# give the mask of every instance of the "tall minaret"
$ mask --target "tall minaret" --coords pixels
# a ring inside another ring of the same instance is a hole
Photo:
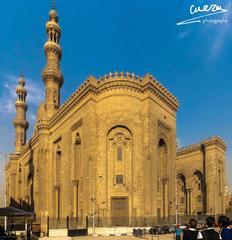
[[[27,107],[26,100],[27,92],[25,88],[24,89],[25,83],[25,81],[22,75],[21,76],[19,79],[17,89],[16,87],[17,99],[15,104],[16,110],[16,117],[14,121],[14,125],[16,130],[16,138],[15,143],[16,149],[16,153],[19,153],[21,150],[23,145],[25,145],[26,141],[26,131],[28,127],[28,123],[26,120],[26,115]]]
[[[60,89],[63,83],[63,78],[62,74],[60,70],[60,64],[59,64],[62,54],[62,50],[60,45],[59,45],[61,33],[60,27],[58,24],[58,15],[55,9],[55,5],[53,1],[53,7],[49,13],[49,20],[46,25],[47,35],[48,33],[48,39],[44,46],[47,63],[42,73],[42,77],[44,81],[46,90],[45,102],[45,106],[47,113],[47,119],[51,118],[60,106]]]

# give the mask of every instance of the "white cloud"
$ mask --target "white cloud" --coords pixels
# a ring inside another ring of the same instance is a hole
[[[181,31],[178,36],[178,39],[182,39],[186,37],[190,34],[190,31],[188,30],[184,31]]]
[[[27,114],[27,119],[28,117],[29,122],[35,122],[36,118],[36,114],[30,112],[30,113]]]
[[[215,37],[212,41],[212,45],[211,50],[212,57],[216,58],[219,54],[224,45],[226,40],[228,36],[228,34],[231,34],[231,23],[230,25],[231,18],[232,2],[229,2],[224,8],[228,10],[228,12],[224,14],[224,18],[229,22],[227,23],[226,23],[218,25],[215,26]]]
[[[176,140],[177,146],[179,149],[181,146],[181,141],[178,137]]]
[[[6,113],[10,114],[15,113],[15,102],[17,97],[15,92],[18,82],[19,77],[17,76],[12,75],[8,74],[0,74],[0,76],[3,80],[3,93],[0,99],[2,106],[0,110],[2,113]],[[26,100],[28,104],[30,110],[30,106],[35,107],[33,106],[37,106],[43,101],[44,97],[44,92],[42,86],[35,82],[31,79],[27,78],[25,78],[26,83],[25,87],[27,90],[27,98]],[[31,119],[35,120],[35,114],[29,112],[28,115]]]

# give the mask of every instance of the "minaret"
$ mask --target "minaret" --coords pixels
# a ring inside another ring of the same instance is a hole
[[[16,117],[14,121],[14,125],[16,130],[16,138],[15,143],[16,149],[16,153],[19,153],[26,142],[26,131],[28,127],[28,123],[26,120],[26,115],[27,107],[26,100],[27,92],[25,88],[24,89],[25,83],[25,81],[22,75],[21,76],[19,79],[17,89],[16,87],[17,99],[15,104],[16,110]]]
[[[45,99],[45,106],[47,113],[47,119],[51,118],[60,106],[60,89],[63,83],[63,78],[62,74],[60,70],[60,64],[59,64],[62,54],[62,50],[60,44],[59,46],[61,33],[60,27],[58,24],[58,15],[55,9],[55,4],[53,1],[53,7],[49,13],[49,20],[46,25],[47,35],[48,33],[48,39],[44,46],[47,63],[42,73],[42,77],[44,81],[46,90]]]

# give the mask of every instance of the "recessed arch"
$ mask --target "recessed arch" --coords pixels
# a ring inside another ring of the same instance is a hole
[[[107,136],[109,136],[109,135],[114,129],[119,128],[123,128],[127,130],[131,135],[132,137],[132,132],[131,131],[127,126],[123,125],[116,125],[112,127],[107,131]]]
[[[108,181],[107,186],[108,186],[106,195],[108,195],[108,199],[113,199],[113,201],[110,201],[111,206],[108,207],[111,209],[111,225],[118,225],[118,219],[121,219],[123,225],[127,225],[129,220],[129,215],[128,217],[129,210],[129,206],[130,205],[126,204],[121,208],[116,207],[117,204],[115,198],[118,198],[118,195],[130,203],[131,199],[125,194],[125,188],[130,188],[132,185],[132,174],[133,176],[132,159],[133,148],[132,139],[132,134],[129,128],[125,126],[121,125],[116,125],[113,127],[111,127],[106,136],[107,140],[106,148],[107,150],[106,177]]]
[[[161,147],[165,146],[166,148],[166,144],[164,139],[162,138],[160,138],[158,144],[159,147]]]
[[[177,178],[181,178],[180,179],[185,181],[186,179],[185,175],[181,173],[178,173],[177,176]]]
[[[204,213],[204,203],[205,199],[204,190],[204,186],[203,184],[204,180],[202,172],[199,170],[195,170],[193,174],[191,179],[192,189],[192,198],[194,202],[194,206],[196,206],[192,209],[192,213],[194,214],[201,215]]]
[[[162,210],[162,217],[166,218],[167,217],[169,213],[168,205],[169,198],[168,200],[169,182],[169,166],[168,147],[168,143],[167,143],[165,135],[164,136],[163,134],[159,136],[157,144],[157,155],[158,159],[157,164],[157,187],[158,193],[162,196],[162,200],[160,206]]]
[[[187,192],[186,185],[186,178],[184,174],[183,173],[179,173],[176,175],[177,179],[176,184],[177,184],[176,188],[177,192],[177,200],[179,208],[179,211],[181,215],[185,215],[187,211],[187,203],[186,190]]]
[[[199,170],[195,170],[192,176],[192,177],[196,176],[200,178],[199,179],[203,180],[203,175],[201,171]]]

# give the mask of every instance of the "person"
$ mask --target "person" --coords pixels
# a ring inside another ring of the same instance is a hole
[[[218,222],[220,229],[220,235],[222,240],[232,240],[232,231],[230,227],[229,228],[230,222],[230,221],[228,217],[224,216],[219,216]]]
[[[214,228],[215,222],[215,218],[212,216],[210,216],[206,218],[206,222],[207,228],[205,230],[201,231],[199,231],[197,238],[197,239],[212,240],[220,240],[220,236],[218,232],[217,231],[216,232]]]
[[[181,236],[182,230],[181,231],[180,226],[178,223],[176,226],[176,231],[175,232],[176,236],[176,240],[181,240]]]
[[[232,218],[230,221],[230,229],[232,229]]]
[[[31,238],[31,227],[29,223],[27,230],[27,240],[30,240]]]
[[[194,219],[190,219],[189,223],[188,228],[183,234],[183,240],[197,240],[198,231],[196,229],[197,225],[197,221]]]
[[[0,237],[6,236],[4,229],[0,224]]]

